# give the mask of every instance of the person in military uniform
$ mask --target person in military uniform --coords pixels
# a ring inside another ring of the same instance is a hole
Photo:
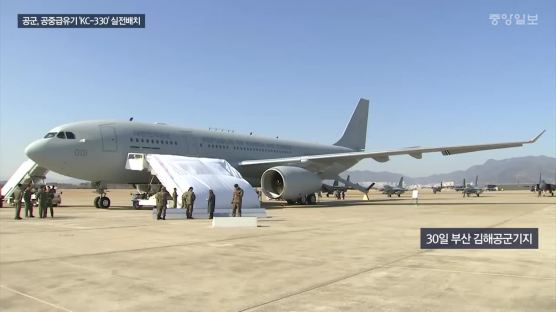
[[[181,207],[182,209],[186,209],[187,207],[187,203],[188,191],[187,191],[183,193],[181,197]]]
[[[157,220],[161,220],[159,219],[165,220],[166,215],[167,201],[168,199],[166,189],[165,187],[162,187],[159,192],[157,192],[155,196],[156,200],[157,216]]]
[[[39,216],[40,218],[44,218],[45,216],[48,203],[48,199],[49,195],[46,191],[46,186],[42,186],[38,192],[37,191],[36,199],[38,203],[39,207]]]
[[[177,208],[177,201],[178,197],[177,190],[175,187],[172,195],[173,203],[173,208]]]
[[[32,187],[30,183],[25,189],[24,193],[23,194],[23,198],[25,206],[25,217],[27,218],[29,217],[34,218],[33,211],[33,205],[31,195],[32,197]]]
[[[210,189],[209,192],[207,200],[207,208],[209,216],[209,219],[213,219],[215,207],[215,195],[212,189]]]
[[[17,220],[21,220],[22,218],[20,217],[21,207],[21,203],[23,196],[23,192],[21,188],[22,184],[18,184],[14,190],[13,192],[13,196],[15,208],[15,215],[14,219]]]
[[[235,191],[234,189],[231,205],[232,203],[232,217],[237,217],[235,216],[241,217],[241,210],[243,193],[244,193],[242,189],[240,188],[238,184],[234,184]]]
[[[51,218],[53,218],[54,213],[53,206],[53,202],[56,190],[55,190],[54,186],[52,186],[48,188],[48,206],[50,209]],[[48,209],[45,209],[45,218],[46,218],[48,213]]]
[[[46,189],[46,198],[47,202],[46,206],[44,210],[44,218],[47,218],[49,207],[50,209],[52,219],[53,217],[53,204],[54,192],[55,192],[52,186],[48,186]]]
[[[190,187],[187,192],[186,198],[187,218],[188,219],[193,219],[192,214],[193,212],[194,202],[196,198],[196,196],[194,192],[193,191],[193,187]]]

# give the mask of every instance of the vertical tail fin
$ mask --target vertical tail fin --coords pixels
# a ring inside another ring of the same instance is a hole
[[[345,147],[358,151],[365,150],[367,128],[369,105],[369,100],[361,98],[341,138],[333,145]]]
[[[402,176],[399,181],[398,186],[398,187],[402,188],[403,186],[403,176]]]
[[[478,187],[478,176],[477,174],[475,181],[475,187]]]

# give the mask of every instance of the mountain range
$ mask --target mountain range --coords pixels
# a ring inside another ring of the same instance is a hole
[[[351,181],[358,182],[368,181],[397,182],[401,176],[404,176],[404,181],[406,185],[417,184],[437,184],[441,181],[453,181],[460,184],[465,177],[468,181],[474,181],[475,176],[479,175],[479,184],[527,184],[538,183],[539,177],[539,173],[542,173],[543,179],[550,183],[554,183],[556,176],[556,158],[545,156],[528,156],[501,160],[491,159],[480,165],[476,165],[464,170],[455,171],[448,173],[436,174],[423,177],[409,177],[402,174],[383,171],[377,172],[361,170],[347,171],[342,176],[350,175]]]

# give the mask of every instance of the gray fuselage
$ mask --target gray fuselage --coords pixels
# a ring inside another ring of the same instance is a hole
[[[190,129],[161,124],[154,124],[124,121],[86,121],[61,125],[49,131],[50,137],[37,140],[27,147],[26,154],[38,164],[58,173],[80,179],[96,182],[141,184],[150,183],[151,173],[126,170],[125,166],[128,153],[162,154],[225,159],[241,173],[246,180],[254,186],[259,186],[262,173],[273,165],[244,168],[237,165],[242,161],[251,160],[285,158],[312,155],[353,152],[353,150],[345,147],[315,144],[212,131]],[[354,165],[355,162],[340,165],[319,174],[323,179],[330,178]],[[68,131],[75,135],[74,139],[69,138]]]

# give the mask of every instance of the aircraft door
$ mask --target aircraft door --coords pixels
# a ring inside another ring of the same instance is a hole
[[[102,140],[103,151],[106,152],[116,152],[117,150],[117,139],[116,130],[113,126],[107,125],[102,125],[101,124],[100,129]]]

